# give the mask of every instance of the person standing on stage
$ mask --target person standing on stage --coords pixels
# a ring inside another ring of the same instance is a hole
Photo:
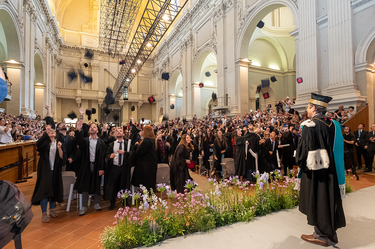
[[[307,216],[308,224],[314,226],[314,233],[311,235],[302,234],[301,238],[306,241],[315,244],[323,246],[328,246],[328,240],[334,243],[338,243],[337,229],[346,226],[346,222],[343,208],[342,199],[345,195],[345,176],[344,153],[344,143],[340,124],[325,115],[328,104],[333,98],[312,93],[310,102],[307,108],[308,119],[301,124],[302,130],[302,136],[297,149],[296,157],[298,165],[301,169],[301,175],[300,198],[299,210]]]
[[[363,171],[366,172],[372,172],[374,158],[375,152],[375,125],[374,123],[371,127],[371,131],[368,132],[366,138],[366,146],[364,147],[367,151],[367,162],[366,169]]]
[[[368,132],[364,130],[365,126],[362,122],[358,126],[358,130],[356,131],[354,131],[356,151],[358,164],[358,169],[361,169],[362,167],[362,156],[363,156],[365,163],[365,167],[367,167],[368,163],[367,151],[364,147],[366,146],[366,137]]]
[[[351,132],[350,126],[349,128],[348,126],[344,128],[344,136],[343,134],[344,142],[344,152],[345,158],[347,158],[349,162],[350,166],[352,170],[353,176],[355,175],[358,181],[360,179],[356,173],[356,167],[354,161],[354,150],[355,136],[349,132]],[[350,167],[345,167],[348,168]]]
[[[130,164],[129,157],[131,152],[126,152],[127,147],[128,143],[128,139],[124,139],[123,129],[120,127],[116,129],[115,134],[116,140],[109,144],[106,154],[107,164],[107,168],[105,176],[104,195],[104,199],[111,201],[110,205],[109,210],[113,210],[115,208],[115,204],[117,196],[117,193],[121,190],[130,190],[131,165]]]
[[[84,137],[83,131],[81,131],[83,125],[83,121],[84,109],[80,108],[79,110],[81,114],[81,120],[77,122],[77,130],[75,136],[76,141],[80,148],[81,152],[82,164],[79,170],[76,182],[74,188],[80,193],[82,193],[82,209],[78,215],[84,215],[87,211],[88,202],[88,198],[89,194],[94,194],[94,209],[100,211],[99,198],[100,193],[101,177],[104,173],[105,165],[105,160],[106,146],[103,140],[98,137],[98,129],[95,123],[90,124],[88,134],[89,132],[89,137]]]

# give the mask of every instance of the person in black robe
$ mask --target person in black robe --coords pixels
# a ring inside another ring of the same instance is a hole
[[[37,175],[37,179],[32,198],[32,205],[41,205],[42,213],[42,223],[50,222],[47,213],[47,205],[49,201],[50,212],[50,216],[54,218],[58,216],[55,210],[56,202],[63,203],[63,193],[62,170],[64,155],[62,148],[62,143],[56,140],[56,132],[51,128],[51,124],[46,126],[46,131],[36,143],[37,149],[40,157],[38,162]]]
[[[276,130],[274,130],[274,131],[270,133],[270,139],[267,139],[264,143],[264,147],[266,148],[265,155],[266,153],[265,157],[269,168],[269,171],[273,171],[278,168],[277,154],[278,146],[277,136],[278,134]]]
[[[241,182],[246,173],[246,143],[248,143],[247,138],[245,137],[241,137],[242,133],[241,129],[237,129],[237,135],[235,147],[235,155],[234,159],[235,169],[235,175],[239,177]]]
[[[192,180],[187,167],[187,164],[190,164],[190,153],[194,148],[191,143],[191,139],[189,135],[185,134],[181,137],[180,143],[177,147],[172,159],[170,167],[170,182],[172,190],[177,190],[178,193],[184,193],[185,186],[186,180],[190,179]]]
[[[107,164],[104,185],[104,200],[110,200],[110,205],[109,210],[113,210],[115,208],[115,204],[117,196],[117,193],[121,190],[130,190],[131,166],[130,159],[132,152],[127,152],[128,139],[124,138],[123,129],[117,127],[115,137],[116,135],[116,140],[109,144],[106,154],[106,158]],[[129,205],[128,199],[126,205]]]
[[[193,153],[193,160],[195,164],[195,165],[199,165],[199,161],[198,159],[200,154],[202,153],[203,149],[203,142],[204,140],[203,133],[200,129],[198,132],[198,135],[194,137],[193,144],[194,148]]]
[[[64,123],[59,123],[56,128],[57,131],[58,129],[58,133],[56,135],[57,142],[58,141],[62,142],[62,147],[64,152],[66,156],[66,161],[63,162],[63,165],[66,165],[66,171],[74,171],[74,165],[73,163],[77,149],[75,138],[67,134],[67,129]]]
[[[290,124],[289,123],[288,131],[285,131],[282,135],[281,141],[281,145],[278,146],[279,149],[282,149],[282,155],[283,155],[282,159],[282,163],[284,167],[284,176],[288,175],[289,171],[292,170],[295,163],[294,151],[296,150],[295,144],[295,140],[296,140],[293,134],[294,125]]]
[[[339,186],[339,182],[345,182],[345,171],[343,163],[344,159],[343,151],[338,151],[337,154],[342,153],[342,158],[334,158],[334,143],[339,143],[343,150],[343,143],[342,134],[340,140],[341,127],[325,115],[328,103],[332,98],[311,93],[312,97],[307,108],[307,113],[310,120],[307,120],[301,124],[302,130],[302,136],[297,149],[296,157],[298,165],[301,169],[300,198],[299,209],[303,214],[307,215],[308,224],[314,226],[314,233],[311,235],[302,235],[301,238],[306,241],[323,246],[328,246],[328,240],[337,243],[338,239],[336,231],[340,228],[346,226],[345,217],[341,197],[345,191],[345,183]],[[340,130],[336,133],[337,125]],[[335,170],[337,166],[339,171]]]
[[[208,161],[211,155],[212,156],[214,152],[214,145],[215,137],[212,133],[212,131],[208,128],[207,127],[206,132],[203,145],[203,153],[202,151],[203,157],[203,164],[206,169],[206,176],[208,177],[209,172],[210,170],[210,166]]]
[[[253,177],[253,172],[256,172],[256,161],[254,160],[258,160],[249,152],[250,148],[254,153],[259,154],[259,141],[260,139],[258,135],[254,133],[252,129],[252,125],[250,125],[251,127],[250,131],[247,132],[244,136],[248,142],[247,160],[246,160],[247,180],[249,181],[254,180]]]
[[[214,176],[217,170],[222,172],[222,166],[221,164],[224,157],[225,159],[225,155],[228,148],[228,142],[226,138],[221,130],[218,130],[216,140],[215,138],[214,145],[214,170],[211,174],[211,176]]]
[[[81,193],[82,193],[82,209],[78,215],[83,215],[87,212],[88,202],[88,198],[89,194],[94,194],[94,210],[100,211],[99,199],[101,187],[101,177],[104,173],[105,167],[105,160],[106,146],[103,140],[97,136],[98,132],[98,129],[95,123],[90,124],[88,134],[89,132],[89,137],[85,137],[82,129],[83,125],[82,121],[84,112],[83,108],[80,108],[81,116],[81,120],[77,124],[77,130],[75,136],[76,141],[80,148],[81,152],[81,157],[82,163],[78,173],[74,189]]]
[[[136,142],[134,149],[134,166],[135,166],[131,182],[133,186],[137,186],[142,185],[149,189],[155,189],[156,184],[157,164],[157,157],[156,153],[157,147],[155,136],[152,127],[149,125],[145,125],[143,133],[144,139],[140,142]]]

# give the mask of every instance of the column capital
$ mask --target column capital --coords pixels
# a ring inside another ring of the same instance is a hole
[[[235,61],[236,66],[245,67],[249,67],[247,66],[251,65],[252,61],[247,58],[240,58]]]

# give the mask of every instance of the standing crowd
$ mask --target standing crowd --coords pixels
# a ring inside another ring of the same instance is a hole
[[[191,179],[190,173],[199,163],[205,177],[223,177],[222,161],[226,158],[234,158],[235,174],[250,181],[255,181],[253,174],[281,170],[286,176],[296,163],[295,152],[301,137],[302,123],[308,119],[307,112],[301,115],[291,108],[294,104],[288,98],[284,101],[278,101],[275,113],[269,104],[266,109],[247,113],[243,116],[229,117],[222,115],[216,119],[210,115],[198,120],[195,115],[192,121],[174,119],[159,125],[148,125],[138,124],[131,118],[131,122],[122,127],[111,126],[107,124],[83,123],[84,109],[80,108],[80,118],[75,127],[69,127],[64,123],[55,123],[49,115],[49,107],[46,107],[48,116],[44,119],[27,119],[21,116],[4,115],[0,116],[0,143],[6,143],[31,139],[37,140],[37,147],[40,157],[37,172],[38,176],[32,200],[33,205],[41,205],[43,222],[48,222],[50,218],[59,215],[54,211],[55,203],[63,201],[62,170],[74,171],[77,177],[74,189],[82,193],[83,205],[80,215],[87,213],[89,195],[93,195],[95,210],[100,210],[99,197],[102,193],[104,199],[110,201],[110,210],[114,209],[119,190],[130,189],[131,185],[138,187],[142,185],[149,189],[155,189],[158,164],[170,164],[170,187],[180,193],[184,192],[186,180]],[[370,132],[364,131],[364,124],[359,124],[358,130],[352,134],[349,127],[345,127],[344,132],[346,167],[356,175],[356,167],[361,168],[363,156],[367,171],[372,171],[372,164],[375,151],[375,125],[372,125]],[[340,111],[341,107],[333,115],[328,112],[328,117],[339,121],[354,111]],[[354,149],[357,155],[357,165],[354,159]],[[47,216],[47,203],[51,209]]]

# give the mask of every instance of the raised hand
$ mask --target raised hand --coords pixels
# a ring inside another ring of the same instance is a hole
[[[80,114],[83,115],[84,115],[85,111],[83,107],[80,107],[79,110]]]
[[[60,142],[57,143],[57,148],[60,149],[61,149],[62,143]]]
[[[83,125],[83,121],[81,120],[77,122],[77,130],[80,131],[81,131]]]

